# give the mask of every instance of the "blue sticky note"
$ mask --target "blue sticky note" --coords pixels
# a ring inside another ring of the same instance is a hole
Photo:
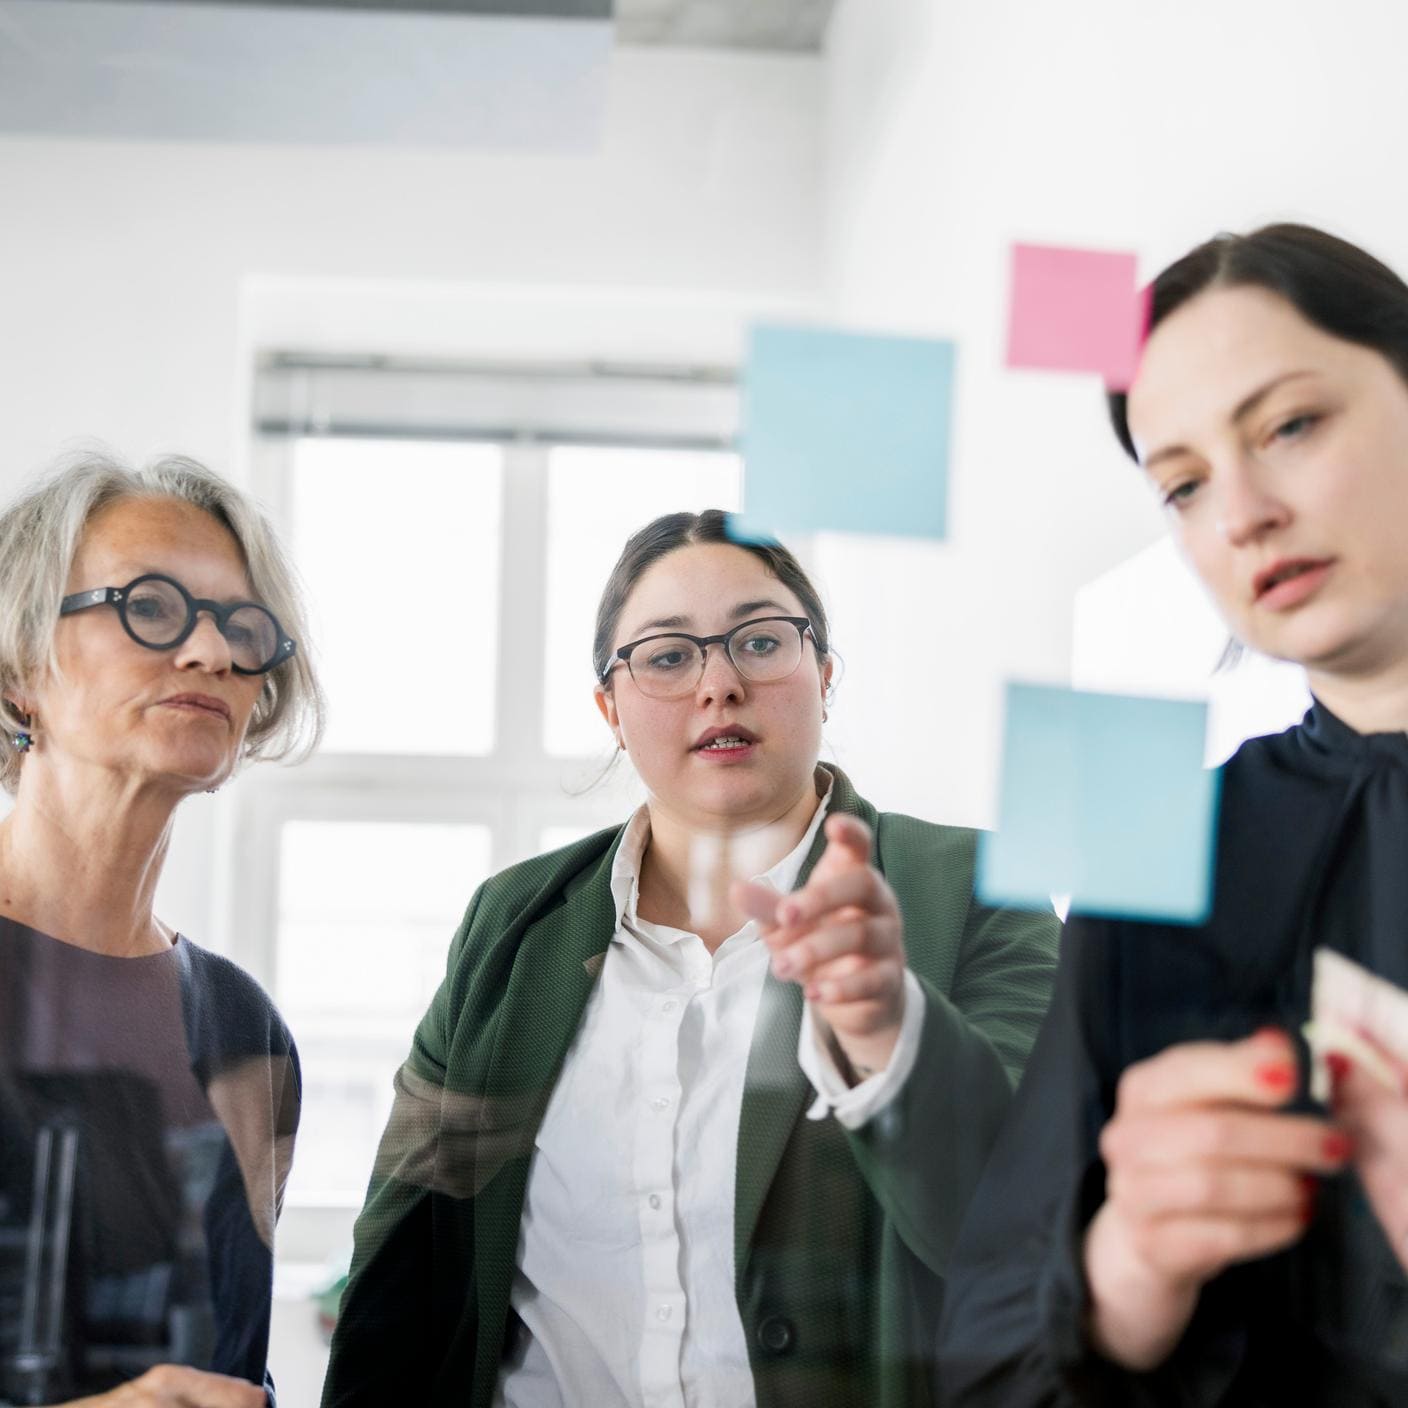
[[[1046,907],[1052,893],[1069,894],[1074,910],[1142,919],[1202,923],[1210,913],[1215,832],[1220,774],[1203,767],[1207,714],[1206,703],[1075,691],[1056,687],[1010,684],[1007,691],[998,830],[980,837],[976,890],[983,903]]]
[[[742,542],[821,530],[940,538],[945,537],[954,347],[951,342],[800,327],[758,326],[751,332],[743,398],[744,510],[731,521],[730,533]]]

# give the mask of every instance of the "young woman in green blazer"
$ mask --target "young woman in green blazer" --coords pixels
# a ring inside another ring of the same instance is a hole
[[[324,1408],[495,1408],[685,1408],[905,1408],[930,1401],[928,1361],[946,1257],[1048,1000],[1057,931],[1055,916],[985,908],[972,898],[975,833],[874,811],[836,767],[817,763],[832,670],[825,610],[797,560],[781,546],[731,543],[722,513],[659,518],[629,540],[601,601],[594,652],[601,714],[644,781],[650,799],[628,823],[502,872],[476,893],[451,948],[446,978],[415,1036],[357,1230],[353,1268],[334,1339]],[[727,882],[745,848],[747,881]]]

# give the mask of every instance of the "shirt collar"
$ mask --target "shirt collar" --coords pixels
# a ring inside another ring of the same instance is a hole
[[[612,864],[611,889],[616,911],[616,925],[618,934],[623,925],[633,927],[638,923],[639,881],[641,864],[650,836],[650,820],[648,804],[642,804],[630,818]],[[834,789],[834,781],[826,771],[818,771],[818,780],[826,779],[826,789],[819,799],[806,831],[793,849],[766,872],[752,877],[755,881],[769,885],[780,894],[790,891],[794,886],[817,833],[825,818]]]

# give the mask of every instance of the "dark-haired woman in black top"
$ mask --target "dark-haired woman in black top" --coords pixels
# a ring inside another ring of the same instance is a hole
[[[1202,245],[1155,281],[1151,336],[1134,386],[1111,404],[1117,430],[1169,508],[1180,545],[1242,642],[1305,667],[1316,703],[1299,727],[1245,744],[1224,769],[1213,916],[1197,929],[1081,916],[1068,925],[1053,1008],[951,1264],[939,1359],[944,1399],[956,1403],[1265,1404],[1408,1404],[1408,1070],[1393,1062],[1401,1090],[1381,1086],[1349,1053],[1332,1055],[1333,1097],[1327,1107],[1309,1099],[1300,1029],[1309,1015],[1313,950],[1326,945],[1408,988],[1408,286],[1363,251],[1308,227],[1279,226]]]

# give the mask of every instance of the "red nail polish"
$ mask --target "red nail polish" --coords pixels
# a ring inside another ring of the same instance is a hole
[[[1338,1051],[1330,1051],[1325,1054],[1325,1063],[1330,1075],[1333,1084],[1338,1084],[1349,1077],[1353,1070],[1353,1064],[1349,1057]]]
[[[1307,1174],[1302,1176],[1301,1184],[1302,1188],[1302,1220],[1308,1223],[1313,1218],[1319,1193],[1319,1180],[1313,1175]]]
[[[1354,1148],[1354,1142],[1351,1136],[1346,1132],[1337,1130],[1325,1135],[1322,1145],[1322,1149],[1325,1157],[1336,1162],[1342,1162],[1347,1160],[1352,1156]]]
[[[1254,1074],[1257,1081],[1269,1090],[1286,1091],[1294,1087],[1296,1080],[1296,1072],[1293,1066],[1281,1063],[1257,1067]]]

